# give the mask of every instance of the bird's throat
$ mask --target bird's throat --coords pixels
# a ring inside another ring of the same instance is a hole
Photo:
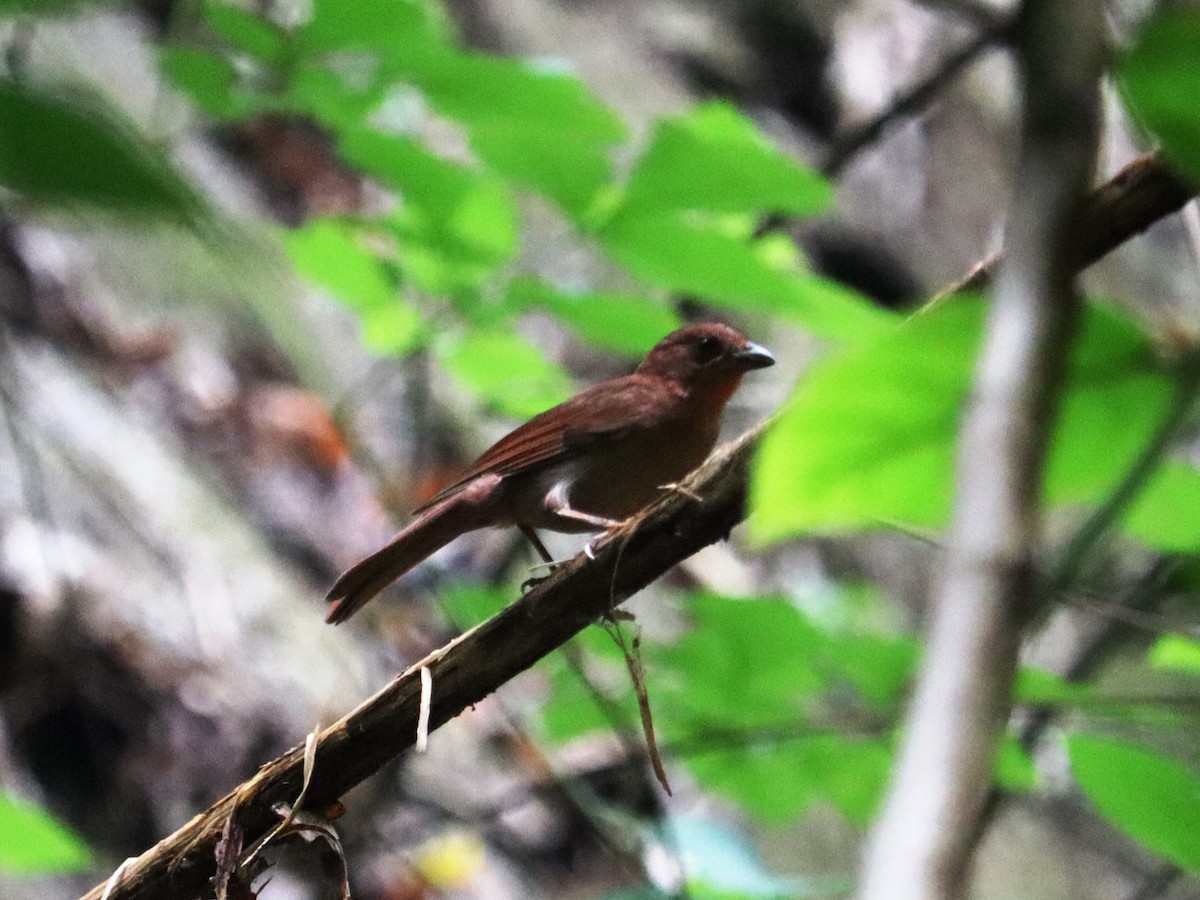
[[[711,409],[718,414],[737,390],[743,380],[743,374],[734,372],[717,378],[708,379],[692,387],[689,391],[689,401]]]

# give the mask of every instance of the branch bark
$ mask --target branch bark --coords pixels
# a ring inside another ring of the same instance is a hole
[[[415,742],[420,691],[420,666],[429,665],[434,680],[430,728],[438,727],[553,650],[617,602],[629,596],[699,548],[724,536],[741,519],[747,464],[762,426],[721,450],[686,483],[705,500],[698,504],[682,493],[669,495],[642,515],[621,534],[601,544],[595,564],[578,559],[492,619],[413,666],[384,689],[321,733],[306,808],[321,809],[410,747]],[[246,845],[265,834],[279,819],[271,810],[274,803],[294,801],[301,788],[304,748],[300,746],[265,765],[256,776],[221,799],[125,867],[109,895],[110,900],[189,900],[202,895],[216,870],[215,850],[222,830],[232,814],[245,831]],[[1092,260],[1145,229],[1153,221],[1175,212],[1192,196],[1155,156],[1146,156],[1090,195],[1079,224],[1080,235],[1108,234],[1109,247],[1091,244],[1079,258]],[[106,881],[85,895],[85,900],[100,900],[109,886]]]
[[[1022,138],[1009,214],[1008,255],[1000,266],[973,389],[960,430],[955,498],[943,572],[936,587],[932,623],[888,796],[865,855],[860,894],[862,900],[946,900],[963,896],[971,859],[972,837],[990,785],[996,745],[1008,715],[1021,635],[1036,592],[1035,552],[1038,538],[1041,476],[1053,413],[1079,302],[1071,283],[1080,255],[1079,223],[1094,162],[1099,130],[1099,86],[1105,34],[1101,6],[1092,0],[1026,0],[1021,10],[1016,44],[1023,85]]]

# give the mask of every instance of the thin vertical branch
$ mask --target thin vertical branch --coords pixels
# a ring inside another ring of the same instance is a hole
[[[1022,629],[1036,593],[1033,559],[1039,531],[1039,498],[1046,447],[1078,304],[1071,287],[1077,220],[1093,168],[1099,123],[1099,88],[1104,32],[1101,6],[1092,0],[1025,0],[1015,35],[1023,86],[1022,135],[1007,229],[1008,254],[998,275],[972,395],[961,426],[954,507],[944,568],[935,591],[931,630],[888,797],[867,849],[860,894],[863,900],[945,900],[963,896],[971,859],[971,837],[990,785],[996,745],[1007,718]]]

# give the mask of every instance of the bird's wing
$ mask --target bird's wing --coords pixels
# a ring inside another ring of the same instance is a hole
[[[663,395],[670,389],[656,380],[635,374],[601,382],[531,419],[508,434],[483,453],[461,477],[413,512],[418,513],[454,494],[475,478],[486,473],[505,475],[559,462],[598,445],[619,440],[636,428],[657,424],[655,411],[664,408]]]

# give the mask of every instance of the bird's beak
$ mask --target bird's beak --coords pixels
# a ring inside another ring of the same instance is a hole
[[[765,347],[749,342],[735,354],[735,358],[745,370],[751,370],[769,367],[775,364],[775,358]]]

